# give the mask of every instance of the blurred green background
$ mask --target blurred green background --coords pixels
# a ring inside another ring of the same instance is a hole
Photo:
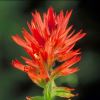
[[[87,31],[87,36],[83,39],[78,42],[76,46],[76,48],[81,48],[82,54],[82,59],[80,63],[77,65],[80,67],[80,71],[78,73],[65,77],[57,79],[56,81],[58,85],[68,86],[71,87],[76,88],[76,92],[80,95],[72,100],[95,100],[100,99],[99,91],[100,87],[100,46],[99,48],[100,42],[100,19],[99,10],[100,8],[98,0],[22,0],[1,0],[0,3],[0,100],[24,100],[26,96],[42,95],[42,89],[38,87],[34,84],[32,82],[25,73],[13,68],[11,65],[11,61],[16,58],[19,59],[21,55],[26,55],[26,54],[21,47],[17,45],[12,41],[11,36],[16,33],[21,34],[21,30],[23,26],[27,28],[26,22],[31,20],[31,12],[37,10],[41,12],[47,11],[48,7],[52,6],[58,14],[60,12],[59,11],[63,9],[65,11],[71,9],[73,9],[73,13],[70,22],[70,24],[74,24],[75,29],[78,30],[82,28],[86,33]],[[61,99],[57,98],[57,100],[64,100],[66,99]]]

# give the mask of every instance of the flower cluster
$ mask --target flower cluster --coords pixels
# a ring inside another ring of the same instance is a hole
[[[23,37],[22,39],[18,34],[12,36],[12,38],[18,45],[22,46],[26,53],[27,52],[29,56],[29,58],[21,56],[23,57],[21,57],[25,62],[25,64],[23,64],[19,61],[17,59],[12,61],[12,65],[16,68],[23,71],[27,73],[31,80],[38,85],[42,87],[43,87],[52,79],[54,79],[60,76],[65,76],[73,73],[79,70],[78,69],[77,67],[73,67],[71,66],[80,61],[80,50],[73,50],[74,45],[75,47],[76,42],[82,38],[87,34],[85,33],[84,33],[80,30],[79,32],[75,32],[75,30],[73,30],[73,25],[68,25],[70,17],[72,13],[72,9],[71,11],[67,11],[65,15],[64,15],[63,11],[59,11],[61,12],[57,15],[54,11],[52,7],[50,7],[47,12],[48,13],[43,13],[43,18],[41,18],[40,13],[36,11],[35,13],[32,13],[33,19],[32,17],[31,23],[27,23],[29,30],[28,32],[24,27],[22,31]],[[62,62],[62,64],[54,68],[55,61]]]

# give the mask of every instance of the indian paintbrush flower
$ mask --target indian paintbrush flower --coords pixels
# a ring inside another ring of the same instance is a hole
[[[17,34],[12,36],[12,39],[26,51],[24,52],[27,52],[29,56],[29,58],[21,56],[21,57],[25,62],[25,64],[23,64],[19,61],[17,59],[12,61],[12,65],[16,68],[25,72],[26,72],[32,81],[41,87],[44,88],[44,95],[43,99],[38,99],[41,100],[51,100],[56,96],[64,97],[69,98],[74,96],[75,95],[70,92],[74,90],[72,89],[71,89],[63,87],[57,87],[55,84],[54,80],[59,77],[68,75],[78,71],[78,68],[76,67],[71,67],[75,64],[80,61],[80,49],[76,50],[73,50],[74,47],[77,41],[84,37],[86,34],[87,33],[83,33],[81,29],[79,32],[75,32],[75,30],[73,30],[73,25],[68,25],[70,17],[72,13],[72,9],[71,11],[67,11],[65,15],[64,16],[63,11],[59,11],[61,12],[57,15],[54,11],[52,7],[50,7],[47,12],[48,13],[43,13],[43,20],[41,17],[39,12],[32,13],[33,19],[32,17],[31,23],[27,22],[27,23],[29,30],[28,32],[24,27],[22,31],[23,38],[22,38]],[[61,62],[63,63],[55,68],[54,67],[55,61]],[[33,98],[28,98],[28,100],[30,100]],[[48,92],[51,91],[51,92],[49,95]]]

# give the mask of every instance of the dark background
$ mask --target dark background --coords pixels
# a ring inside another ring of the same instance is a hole
[[[69,24],[73,23],[76,30],[82,29],[88,34],[85,38],[81,40],[77,43],[76,48],[81,48],[82,54],[82,59],[80,63],[78,64],[80,68],[79,72],[66,77],[60,78],[56,81],[58,85],[63,85],[71,87],[76,88],[76,92],[80,95],[72,100],[99,100],[100,98],[100,93],[99,95],[100,87],[100,47],[99,49],[100,41],[100,12],[99,8],[100,10],[99,0],[15,0],[1,0],[0,3],[0,100],[24,100],[26,95],[27,96],[42,95],[42,89],[38,87],[34,84],[32,82],[25,73],[13,68],[11,65],[11,61],[16,58],[20,60],[20,56],[22,55],[26,55],[22,48],[17,45],[11,40],[11,36],[16,33],[21,34],[21,30],[23,26],[27,28],[26,22],[31,20],[31,12],[37,10],[41,12],[41,14],[46,11],[47,11],[48,7],[52,6],[58,14],[59,12],[62,8],[65,12],[68,8],[68,10],[73,9],[73,13]],[[66,100],[64,99],[59,99],[62,100]]]

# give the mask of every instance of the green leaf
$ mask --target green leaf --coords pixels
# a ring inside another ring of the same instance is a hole
[[[63,87],[55,87],[54,89],[55,93],[55,97],[56,96],[62,97],[69,98],[76,96],[70,92],[72,92],[74,90],[69,88]]]

